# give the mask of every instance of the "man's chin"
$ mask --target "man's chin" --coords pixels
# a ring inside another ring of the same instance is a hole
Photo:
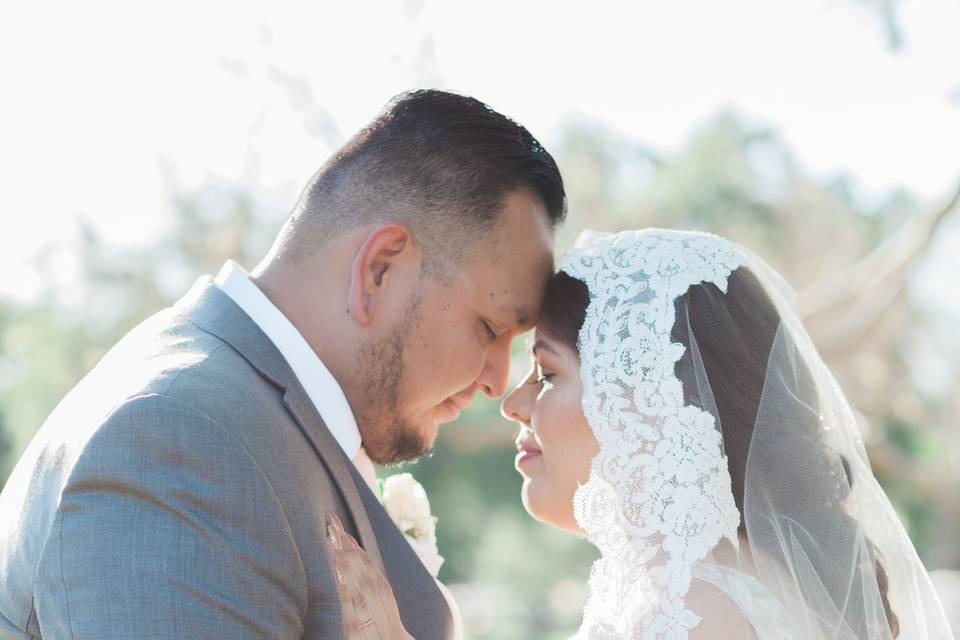
[[[437,423],[432,423],[428,426],[419,428],[415,431],[408,428],[398,435],[394,436],[389,443],[385,443],[381,446],[369,446],[366,442],[364,443],[368,456],[379,465],[388,466],[412,463],[431,453],[438,431]]]
[[[440,432],[440,423],[435,421],[431,421],[424,425],[421,425],[418,435],[422,444],[422,450],[417,457],[421,458],[433,451],[433,446],[437,440],[437,436]]]

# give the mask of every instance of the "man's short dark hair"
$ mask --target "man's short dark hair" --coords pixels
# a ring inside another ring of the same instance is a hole
[[[402,220],[410,226],[424,250],[425,268],[448,265],[470,250],[479,234],[492,229],[509,193],[526,187],[541,200],[554,226],[564,219],[567,204],[562,179],[554,159],[524,127],[474,98],[437,90],[416,90],[396,96],[380,115],[343,145],[313,177],[301,196],[290,222],[292,232],[288,249],[299,254],[316,250],[328,239],[349,228],[391,220]]]

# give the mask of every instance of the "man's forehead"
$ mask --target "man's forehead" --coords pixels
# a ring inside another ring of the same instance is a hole
[[[541,200],[526,189],[519,189],[508,196],[493,228],[490,232],[486,256],[487,260],[494,259],[504,268],[519,267],[529,273],[545,266],[552,272],[555,233],[551,219]]]
[[[514,322],[515,328],[522,329],[526,329],[532,327],[535,321],[535,312],[528,311],[526,308],[519,306],[514,308]]]
[[[472,273],[475,285],[482,284],[488,295],[486,302],[497,315],[499,322],[512,324],[519,328],[529,329],[535,323],[546,286],[553,272],[553,230],[548,216],[539,199],[521,190],[511,195],[491,235],[488,251],[477,256]]]
[[[535,323],[542,297],[542,292],[538,293],[528,285],[524,291],[514,290],[510,288],[504,288],[497,292],[491,292],[488,297],[488,303],[492,312],[500,322],[508,323],[516,327],[529,328]]]
[[[547,283],[552,273],[552,262],[532,272],[521,273],[490,289],[488,300],[503,321],[510,322],[517,327],[527,329],[532,327],[536,321]]]

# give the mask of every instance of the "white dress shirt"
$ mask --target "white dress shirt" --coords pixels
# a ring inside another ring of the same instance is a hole
[[[269,338],[289,365],[333,436],[349,459],[353,461],[376,496],[378,492],[374,467],[362,447],[361,437],[354,414],[341,387],[298,330],[251,280],[245,270],[232,260],[228,260],[215,278],[216,285],[237,304]]]

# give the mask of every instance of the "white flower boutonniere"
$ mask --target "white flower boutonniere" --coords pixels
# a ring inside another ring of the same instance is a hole
[[[436,517],[432,516],[428,499],[423,487],[407,472],[388,477],[382,484],[382,497],[383,505],[393,521],[402,532],[431,575],[436,578],[444,559],[439,555],[436,540]]]

